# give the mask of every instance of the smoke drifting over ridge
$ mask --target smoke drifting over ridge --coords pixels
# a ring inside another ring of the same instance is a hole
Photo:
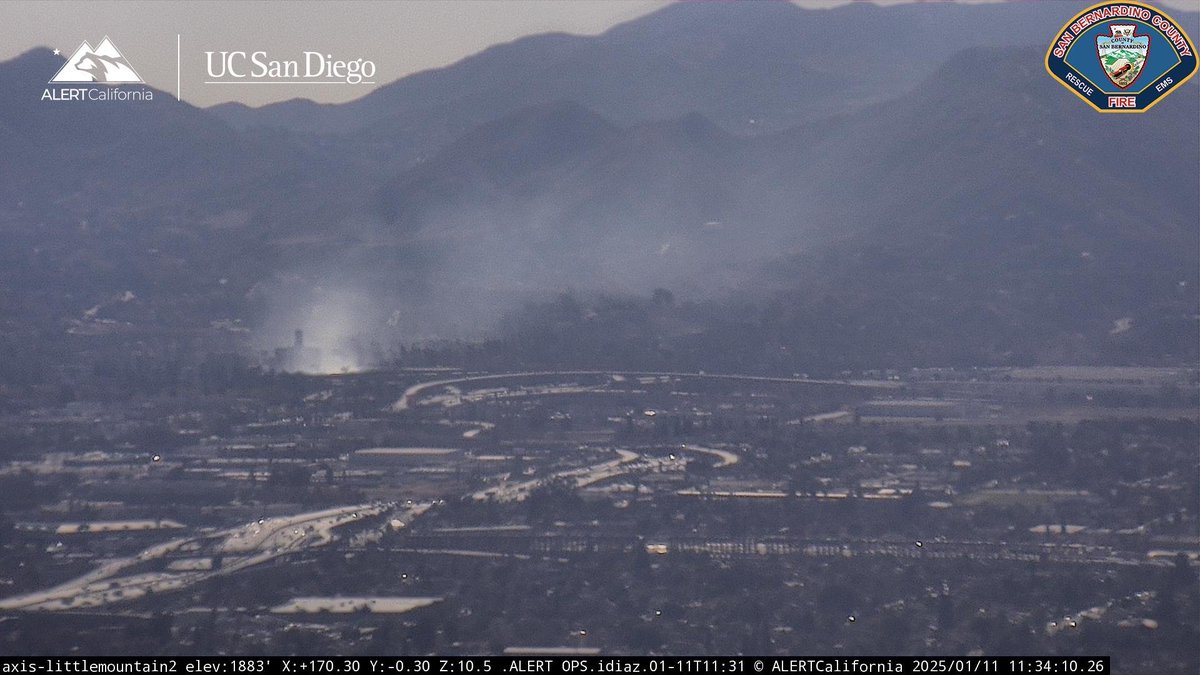
[[[1038,296],[995,282],[1030,268],[1049,274],[1070,266],[1048,266],[1043,259],[1078,260],[1081,251],[1091,251],[1089,268],[1119,276],[1130,246],[1104,258],[1092,238],[1107,233],[1112,221],[1076,211],[1056,184],[1097,185],[1103,172],[1094,164],[1065,159],[1118,147],[1136,152],[1143,140],[1164,135],[1194,140],[1173,130],[1193,127],[1186,105],[1173,101],[1156,111],[1153,122],[1084,117],[1041,70],[1044,47],[941,46],[954,54],[925,60],[924,81],[879,93],[887,99],[870,101],[836,88],[827,96],[841,107],[835,116],[803,111],[773,121],[784,130],[741,135],[746,127],[770,117],[771,108],[755,97],[733,98],[737,109],[699,115],[693,99],[670,100],[659,121],[645,122],[644,109],[617,115],[577,96],[517,109],[481,124],[482,110],[508,110],[531,94],[508,90],[445,104],[450,125],[428,124],[430,145],[404,159],[405,171],[372,177],[356,221],[329,229],[321,252],[286,257],[289,282],[269,283],[272,310],[262,330],[276,345],[289,343],[292,329],[315,322],[308,340],[354,342],[359,353],[384,352],[396,343],[489,336],[511,310],[566,290],[647,296],[661,286],[678,297],[719,299],[742,293],[768,299],[773,289],[789,288],[785,301],[806,305],[796,316],[860,332],[887,306],[931,306],[939,313],[958,302],[1005,308],[985,313],[986,336],[1010,314],[1043,316]],[[1194,155],[1192,143],[1164,157],[1163,168],[1137,186],[1161,223],[1187,222],[1183,206],[1195,188],[1177,181]],[[822,15],[822,24],[848,20],[855,12],[897,25],[896,35],[918,36],[929,25],[924,13],[857,8]],[[795,8],[762,5],[788,30],[787,46],[816,24]],[[1019,117],[971,94],[982,83],[1031,107]],[[1012,42],[1045,41],[1037,22],[1023,21],[995,35]],[[647,23],[666,28],[694,12],[725,11],[708,5],[674,9]],[[1170,251],[1188,250],[1195,233],[1180,227],[1161,234]],[[930,11],[1013,20],[1006,10],[938,7]],[[1100,313],[1104,326],[1133,312],[1116,294]],[[402,124],[380,126],[379,134],[402,139],[420,124],[405,116]],[[726,58],[709,65],[754,73],[731,48]],[[758,83],[764,92],[795,91],[771,81]],[[878,72],[869,53],[859,70]],[[1057,12],[1040,5],[1020,14]],[[485,88],[492,80],[465,78]]]
[[[474,340],[496,334],[500,321],[525,303],[539,301],[566,291],[647,296],[661,286],[679,297],[720,295],[743,286],[761,260],[779,253],[781,237],[791,245],[807,232],[801,220],[765,197],[761,188],[742,185],[761,166],[749,161],[747,141],[728,134],[699,115],[621,128],[576,103],[562,101],[532,106],[476,128],[431,157],[385,182],[373,194],[373,205],[320,234],[282,257],[290,261],[284,273],[259,290],[270,308],[259,342],[260,348],[289,343],[293,329],[304,329],[308,346],[354,354],[354,368],[384,357],[396,344],[453,339]]]
[[[505,319],[525,304],[571,291],[648,296],[657,287],[668,287],[676,294],[709,294],[734,285],[736,270],[703,258],[693,237],[703,240],[721,236],[719,222],[696,223],[694,233],[630,232],[631,227],[608,227],[581,234],[562,227],[567,204],[543,202],[535,207],[516,209],[469,207],[440,209],[434,224],[406,236],[395,236],[393,227],[382,223],[356,224],[356,242],[340,250],[313,254],[251,290],[252,299],[266,307],[265,316],[254,335],[254,348],[269,352],[293,343],[295,330],[302,330],[308,358],[278,364],[282,369],[314,373],[354,372],[379,365],[397,345],[454,340],[475,340],[496,335]]]

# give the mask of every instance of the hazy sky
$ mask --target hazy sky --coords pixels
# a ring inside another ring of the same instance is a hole
[[[0,1],[0,60],[7,60],[34,47],[47,46],[71,54],[84,39],[94,46],[107,34],[148,84],[170,92],[176,92],[176,34],[180,36],[182,98],[199,106],[237,99],[251,105],[298,97],[335,103],[366,95],[373,85],[257,85],[205,84],[204,51],[261,50],[278,59],[302,59],[303,50],[330,53],[337,59],[369,59],[377,65],[376,83],[385,84],[417,71],[447,65],[492,45],[531,34],[555,31],[595,35],[618,23],[646,14],[666,4],[663,0],[411,0],[391,2],[152,1]],[[800,0],[797,4],[816,8],[844,4],[844,0]],[[1158,0],[1164,8],[1193,8],[1197,0]],[[885,0],[879,4],[892,4],[906,0]]]

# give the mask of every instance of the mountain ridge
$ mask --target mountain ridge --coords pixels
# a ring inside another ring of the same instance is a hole
[[[720,104],[681,111],[678,99],[647,119],[621,119],[548,85],[531,101],[519,90],[489,104],[511,62],[487,57],[491,86],[461,93],[474,103],[429,127],[436,109],[327,137],[264,128],[241,130],[208,111],[156,96],[153,104],[55,106],[9,96],[0,107],[0,232],[5,250],[0,299],[42,325],[57,325],[106,297],[134,292],[146,326],[207,325],[234,317],[249,324],[267,321],[272,297],[337,283],[362,291],[378,306],[415,307],[413,315],[453,314],[454,326],[485,325],[515,303],[564,287],[634,295],[665,287],[684,298],[768,297],[780,309],[773,344],[802,352],[799,335],[829,355],[852,330],[897,335],[894,345],[876,339],[858,344],[868,360],[930,362],[939,346],[958,361],[1069,360],[1072,353],[1104,358],[1194,359],[1194,289],[1200,196],[1193,179],[1200,155],[1195,129],[1198,82],[1190,82],[1145,115],[1112,118],[1089,110],[1042,72],[1043,46],[990,46],[962,49],[931,67],[924,78],[881,101],[858,99],[829,115],[799,110],[794,126],[739,134],[710,115]],[[668,53],[701,69],[726,47],[696,56],[686,20],[720,9],[683,7],[606,35],[633,44],[674,29]],[[0,84],[8,91],[40,90],[57,60],[42,51],[0,65]],[[1137,159],[1145,170],[1114,176],[1108,165],[1121,159]],[[389,341],[408,336],[380,319],[371,330]],[[545,43],[565,53],[578,48],[573,36],[551,36]],[[781,89],[759,79],[754,97],[769,98]],[[636,77],[642,66],[632,60],[610,75]],[[693,94],[723,101],[728,91],[701,87]],[[762,16],[717,30],[739,35]],[[526,63],[539,62],[535,40],[524,43]],[[850,18],[894,16],[856,7]],[[1110,336],[1114,321],[1129,318],[1131,328]],[[598,40],[571,58],[592,59]],[[789,92],[770,104],[787,107]],[[441,86],[432,74],[420,86]]]

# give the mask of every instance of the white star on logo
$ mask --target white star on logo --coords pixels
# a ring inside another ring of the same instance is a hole
[[[53,52],[54,55],[57,56],[61,53],[59,49],[54,49]]]

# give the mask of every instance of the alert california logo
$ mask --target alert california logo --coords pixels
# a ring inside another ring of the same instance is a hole
[[[40,98],[44,101],[153,101],[153,90],[143,87],[132,89],[123,88],[119,85],[145,84],[130,62],[109,37],[105,36],[95,49],[85,40],[66,60],[49,81]],[[61,51],[56,49],[53,54],[60,55]],[[101,88],[94,85],[108,85]]]
[[[1050,75],[1098,111],[1106,113],[1136,113],[1148,110],[1194,75],[1198,69],[1195,46],[1179,24],[1164,12],[1150,5],[1136,2],[1106,2],[1084,10],[1066,23],[1047,51],[1046,68]]]

